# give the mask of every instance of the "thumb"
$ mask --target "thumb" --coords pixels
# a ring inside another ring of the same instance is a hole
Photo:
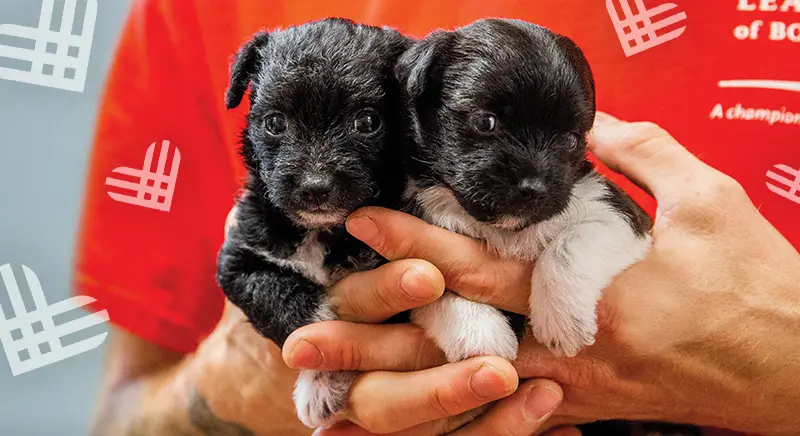
[[[655,124],[647,122],[626,122],[604,113],[598,112],[589,139],[589,150],[593,152],[598,159],[611,169],[622,174],[640,187],[654,196],[661,207],[677,202],[681,193],[686,192],[688,184],[693,184],[715,171],[694,156],[664,130]]]

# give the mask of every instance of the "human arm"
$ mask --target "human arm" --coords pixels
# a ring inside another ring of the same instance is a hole
[[[237,307],[229,306],[219,326],[193,354],[182,355],[146,341],[120,329],[112,333],[101,395],[91,434],[99,436],[131,436],[161,434],[177,436],[241,436],[283,434],[295,436],[307,435],[312,432],[296,420],[291,402],[291,391],[296,372],[289,369],[281,362],[278,347],[257,335]]]
[[[660,128],[647,123],[624,123],[608,119],[595,128],[591,143],[594,153],[604,162],[654,194],[660,205],[653,233],[654,247],[645,259],[622,273],[606,292],[598,307],[600,331],[597,342],[574,358],[557,358],[527,338],[515,365],[521,377],[545,377],[557,381],[564,389],[564,402],[548,425],[587,422],[603,419],[659,420],[688,423],[765,434],[792,434],[798,428],[800,356],[800,255],[758,212],[737,182],[700,162]],[[467,297],[518,313],[525,313],[530,265],[491,257],[476,242],[428,225],[413,217],[385,210],[369,209],[358,212],[349,221],[348,230],[390,259],[424,258],[441,270],[448,288]],[[362,355],[359,339],[369,336],[368,325],[353,329],[330,329],[325,336],[323,355]],[[295,333],[286,344],[291,346],[296,337],[315,342],[319,331],[310,326]],[[378,403],[388,412],[393,406],[385,401]],[[373,406],[371,415],[385,416]]]

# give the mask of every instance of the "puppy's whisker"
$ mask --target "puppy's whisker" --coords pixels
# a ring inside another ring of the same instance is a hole
[[[412,156],[412,160],[416,161],[423,164],[430,165],[434,165],[434,162],[422,159],[418,157],[414,156]]]

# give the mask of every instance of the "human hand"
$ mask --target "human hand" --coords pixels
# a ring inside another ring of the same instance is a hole
[[[529,339],[525,341],[516,365],[522,377],[550,377],[564,385],[566,402],[548,424],[588,422],[600,419],[646,419],[692,423],[775,434],[797,426],[798,389],[794,389],[792,365],[800,356],[796,344],[798,316],[798,301],[796,290],[800,268],[797,252],[762,218],[736,182],[697,160],[662,130],[648,123],[623,123],[600,116],[590,144],[598,157],[654,194],[659,202],[659,212],[653,232],[655,241],[651,255],[619,277],[598,306],[600,332],[596,344],[572,359],[558,359]],[[354,213],[347,225],[351,232],[390,259],[426,258],[441,271],[449,288],[471,299],[525,314],[531,265],[491,257],[474,241],[428,225],[415,218],[395,212],[371,208]],[[398,360],[402,356],[374,339],[365,347],[362,342],[373,335],[358,329],[333,329],[325,339],[323,354],[335,362],[338,356],[359,356],[382,350],[382,360]],[[374,398],[369,417],[382,416]],[[295,339],[305,334],[314,341],[313,331],[300,329]],[[384,409],[383,419],[391,419],[390,409]],[[300,366],[284,353],[290,365]]]
[[[408,435],[436,435],[455,430],[478,416],[483,410],[480,406],[509,395],[517,389],[518,377],[511,364],[497,357],[481,357],[447,365],[443,354],[418,326],[410,324],[376,325],[349,322],[381,322],[397,313],[427,304],[441,296],[444,289],[444,281],[439,271],[426,261],[408,259],[392,262],[375,270],[352,274],[334,285],[329,291],[333,307],[344,321],[316,323],[302,328],[290,335],[283,348],[284,358],[291,367],[308,369],[373,371],[361,375],[352,386],[344,418],[356,424],[345,423],[318,433],[327,436],[383,434]],[[476,421],[451,434],[464,436],[475,435],[532,435],[561,400],[561,389],[548,380],[532,380],[525,384],[507,400],[505,407],[495,407]],[[339,343],[337,338],[347,337],[347,343]]]
[[[476,417],[482,410],[480,406],[510,394],[517,388],[518,376],[510,363],[495,357],[479,358],[444,366],[444,356],[419,328],[410,324],[372,326],[379,330],[376,335],[365,337],[361,345],[368,350],[371,344],[379,346],[369,355],[327,355],[321,364],[310,343],[326,344],[324,335],[343,329],[368,326],[341,321],[334,321],[306,326],[312,333],[313,342],[304,342],[295,335],[285,343],[284,352],[305,368],[332,369],[331,365],[344,369],[373,370],[379,367],[385,371],[362,375],[351,390],[348,418],[384,433],[413,426],[405,435],[441,434],[459,427]],[[444,282],[439,271],[428,262],[420,260],[399,260],[372,271],[352,274],[335,284],[329,291],[334,306],[342,319],[363,322],[380,322],[400,312],[430,303],[442,295]],[[230,340],[234,353],[219,353],[221,365],[228,364],[243,350],[264,365],[257,369],[264,371],[262,377],[254,379],[249,372],[242,379],[248,387],[243,392],[262,396],[258,399],[246,394],[246,402],[231,401],[224,416],[242,418],[242,411],[265,407],[260,414],[269,413],[272,429],[276,422],[298,423],[290,400],[291,385],[298,375],[283,364],[275,365],[274,344],[261,338],[249,325],[240,310],[228,304],[225,318],[211,338],[212,343]],[[456,434],[465,435],[491,435],[500,433],[477,431],[486,428],[504,429],[507,424],[518,424],[532,414],[542,414],[555,408],[562,394],[558,386],[545,380],[531,381],[513,396],[515,406],[491,411],[476,424]],[[393,407],[403,418],[379,422],[380,415],[369,410],[377,391],[385,398],[380,410]],[[279,408],[283,416],[273,416],[275,398],[284,398],[288,407]],[[275,380],[275,388],[266,393],[259,389],[261,379]],[[350,428],[340,426],[330,430],[334,434],[356,430],[363,434],[364,430],[354,426]],[[524,433],[502,433],[510,435],[529,435],[539,426],[529,423],[521,428],[531,430]],[[235,210],[227,218],[226,230],[235,224]],[[413,371],[424,368],[433,369],[405,374],[394,374],[386,371]],[[428,387],[424,392],[404,386]],[[394,360],[384,359],[391,351],[396,355]],[[526,398],[530,398],[527,409],[520,407]],[[222,334],[231,330],[226,325],[236,329],[234,334]],[[296,432],[279,434],[308,434],[292,428]],[[401,353],[409,349],[419,353]],[[392,392],[393,396],[386,398],[385,392]],[[382,340],[392,344],[388,349]],[[430,410],[432,400],[436,409]],[[526,409],[527,415],[520,416]]]
[[[185,401],[187,396],[183,391],[189,389],[193,392],[189,397],[189,407],[186,419],[195,427],[212,434],[271,435],[279,434],[297,436],[310,435],[312,431],[304,426],[297,418],[292,400],[292,391],[298,372],[287,367],[282,360],[279,347],[256,332],[241,310],[226,301],[223,316],[211,334],[203,340],[191,358],[184,361],[181,368],[171,371],[157,399],[147,403],[144,407],[168,409],[175,406],[162,404],[167,401],[174,403]],[[146,428],[151,429],[156,433],[184,434],[183,429],[163,429],[150,422]],[[235,224],[235,207],[226,218],[225,233]],[[176,391],[178,402],[166,393],[171,391]]]
[[[650,123],[626,123],[601,113],[589,144],[597,158],[654,195],[659,205],[653,232],[654,243],[649,256],[620,275],[605,294],[598,308],[605,326],[595,345],[571,360],[557,359],[533,342],[527,341],[516,364],[521,376],[546,376],[562,382],[567,400],[559,412],[565,416],[553,421],[618,418],[682,422],[766,434],[794,433],[800,424],[800,396],[797,389],[800,324],[800,297],[798,290],[800,261],[797,251],[763,218],[736,181],[699,161],[664,131]]]

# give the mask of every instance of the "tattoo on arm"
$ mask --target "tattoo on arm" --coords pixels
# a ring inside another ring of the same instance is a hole
[[[140,410],[137,406],[148,399],[142,399],[143,388],[140,383],[135,383],[110,396],[104,409],[93,426],[92,436],[151,436],[155,435],[178,436],[256,436],[253,432],[238,424],[221,420],[210,409],[206,400],[196,389],[189,394],[186,404],[186,416],[188,420],[179,417],[181,413],[174,414],[164,411],[154,416]]]
[[[200,434],[212,436],[255,436],[255,433],[238,424],[222,420],[215,415],[210,409],[205,398],[199,392],[195,391],[190,396],[188,414],[190,422],[194,428],[198,430]]]

